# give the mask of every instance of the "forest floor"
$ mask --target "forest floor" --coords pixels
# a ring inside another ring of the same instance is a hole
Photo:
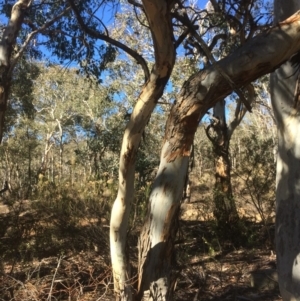
[[[234,301],[251,301],[255,300],[266,301],[277,301],[282,300],[279,293],[276,270],[276,258],[271,247],[262,243],[245,247],[234,247],[229,244],[224,246],[224,242],[219,242],[214,232],[214,226],[212,222],[194,222],[184,221],[182,227],[182,234],[185,235],[185,241],[182,245],[178,246],[179,260],[181,271],[178,278],[176,292],[176,300],[197,300],[206,301],[210,300],[215,301],[227,300]],[[255,235],[261,235],[261,239],[267,239],[264,227],[260,224],[255,224],[252,222],[247,222],[248,229],[255,232]],[[179,254],[183,254],[182,258]]]
[[[4,205],[0,205],[0,301],[81,300],[114,300],[113,293],[112,274],[110,266],[108,231],[108,217],[72,220],[67,215],[57,218],[51,211],[44,207],[31,207],[30,202],[26,206],[22,204],[9,208]],[[276,263],[273,245],[274,223],[260,223],[255,216],[242,217],[242,231],[245,231],[246,242],[242,241],[239,246],[232,244],[216,231],[215,224],[201,199],[194,196],[189,204],[183,204],[176,247],[177,265],[174,269],[178,272],[174,296],[174,300],[183,301],[217,301],[221,300],[240,301],[277,301],[281,300],[276,279]],[[132,258],[133,266],[136,266],[136,245],[138,233],[133,232],[131,236],[132,243],[130,254],[135,254]],[[254,208],[240,208],[247,212]]]

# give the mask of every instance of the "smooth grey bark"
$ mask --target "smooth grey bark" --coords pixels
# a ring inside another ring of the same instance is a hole
[[[276,189],[276,246],[278,277],[281,294],[284,301],[300,301],[300,93],[299,86],[300,82],[299,65],[295,66],[288,61],[275,71],[271,76],[271,99],[278,130],[278,155],[277,160]],[[274,4],[275,18],[275,22],[281,21],[292,13],[300,9],[300,2],[296,0],[275,0]]]
[[[139,239],[139,269],[138,296],[137,300],[148,300],[155,301],[172,300],[172,294],[176,278],[173,272],[175,262],[174,257],[174,240],[178,229],[177,218],[188,168],[189,156],[180,157],[173,161],[168,162],[167,157],[169,144],[165,141],[161,154],[161,159],[159,168],[149,200],[149,213]]]

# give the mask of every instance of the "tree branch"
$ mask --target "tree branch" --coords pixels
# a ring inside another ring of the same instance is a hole
[[[168,148],[165,154],[168,162],[174,161],[178,157],[183,157],[189,154],[194,135],[200,121],[207,111],[223,98],[232,93],[233,89],[228,82],[219,72],[216,65],[226,71],[236,84],[237,87],[245,87],[258,78],[275,70],[281,65],[290,59],[296,53],[300,50],[300,11],[288,19],[271,28],[266,32],[260,34],[249,40],[241,47],[235,50],[232,54],[200,71],[191,76],[183,85],[176,102],[172,108],[167,123],[165,136],[164,140],[168,142]]]
[[[244,105],[243,107],[242,104],[241,99],[239,99],[236,108],[234,118],[230,123],[228,127],[228,131],[227,132],[229,138],[229,140],[232,135],[237,126],[238,126],[244,117],[247,111],[247,109]],[[254,88],[252,84],[250,84],[245,87],[247,89],[248,93],[247,101],[249,104],[250,105],[254,103],[255,97],[255,92]]]
[[[102,40],[112,45],[117,47],[125,52],[136,60],[138,64],[140,64],[144,72],[145,80],[145,82],[149,79],[150,75],[150,73],[146,62],[142,56],[135,51],[124,44],[108,36],[101,33],[90,28],[85,24],[83,19],[80,14],[73,0],[68,0],[68,2],[79,24],[83,31],[92,37],[98,39]]]
[[[251,107],[248,103],[241,91],[236,87],[236,85],[224,70],[218,65],[211,52],[210,49],[199,34],[197,32],[194,28],[193,24],[190,21],[185,12],[183,16],[178,15],[177,13],[176,16],[185,26],[187,26],[194,37],[200,45],[208,59],[209,59],[211,63],[218,71],[227,81],[234,91],[239,97],[249,112],[251,112]]]
[[[59,19],[67,13],[70,9],[70,7],[67,7],[64,11],[55,17],[51,20],[46,23],[41,27],[37,29],[36,29],[29,34],[23,44],[19,50],[13,58],[11,62],[11,64],[10,68],[8,72],[8,76],[10,76],[12,73],[15,66],[20,58],[23,54],[25,50],[29,43],[36,34],[41,32],[45,30],[52,25]]]

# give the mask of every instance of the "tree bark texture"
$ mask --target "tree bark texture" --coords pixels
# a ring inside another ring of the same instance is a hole
[[[295,66],[289,61],[284,64],[271,75],[271,98],[278,131],[278,149],[276,183],[276,246],[278,277],[281,294],[284,301],[300,301],[300,88],[300,76],[299,69],[300,59],[295,56],[292,63],[297,58],[297,66]],[[278,0],[274,2],[275,21],[279,21],[283,19],[300,8],[300,1],[295,1]]]
[[[172,111],[167,121],[165,139],[169,141],[167,161],[171,161],[180,156],[184,156],[189,154],[191,144],[193,140],[194,134],[202,117],[206,114],[207,110],[212,107],[219,101],[229,95],[234,89],[213,65],[194,74],[184,83],[176,103],[172,108]],[[291,17],[275,26],[266,32],[259,35],[252,39],[235,51],[229,56],[216,63],[222,68],[235,84],[235,88],[246,86],[254,80],[277,69],[281,64],[290,59],[292,55],[299,51],[300,47],[300,11]]]
[[[179,158],[169,163],[166,158],[168,146],[166,141],[162,149],[160,165],[149,200],[149,204],[148,215],[140,236],[139,243],[139,269],[138,300],[172,300],[172,292],[176,278],[173,272],[172,267],[174,268],[175,261],[174,256],[174,241],[177,229],[178,214],[188,167],[188,156]]]
[[[173,31],[170,14],[170,8],[167,1],[156,0],[152,1],[148,0],[144,0],[143,4],[151,31],[154,45],[155,55],[155,63],[151,72],[149,80],[145,84],[135,106],[129,122],[124,133],[120,157],[119,172],[119,185],[117,197],[113,205],[110,224],[110,243],[112,264],[114,279],[114,288],[117,298],[121,300],[131,300],[132,296],[131,292],[132,280],[129,272],[125,249],[130,207],[133,199],[134,191],[134,181],[136,157],[137,152],[144,129],[158,100],[161,96],[168,81],[174,65],[176,56],[175,49],[173,42]]]
[[[1,144],[4,129],[5,113],[7,106],[8,97],[11,84],[11,78],[14,65],[11,65],[11,59],[13,48],[16,43],[16,39],[20,31],[26,10],[30,5],[32,1],[30,0],[19,0],[13,5],[11,13],[11,17],[7,25],[4,30],[2,38],[0,42],[0,142]]]
[[[172,300],[173,278],[171,261],[173,252],[176,227],[177,211],[179,206],[187,170],[188,160],[195,132],[201,119],[209,108],[213,107],[217,102],[223,99],[235,89],[248,85],[252,81],[264,75],[273,71],[300,49],[300,12],[264,33],[252,39],[232,54],[218,62],[218,69],[213,65],[193,75],[185,82],[171,111],[167,121],[164,142],[161,155],[161,161],[159,169],[150,198],[149,211],[139,240],[139,271],[138,300]],[[234,83],[234,87],[218,72],[220,67]]]

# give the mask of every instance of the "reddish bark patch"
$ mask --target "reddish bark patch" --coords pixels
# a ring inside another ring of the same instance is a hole
[[[134,161],[135,157],[135,149],[133,147],[129,147],[128,145],[127,151],[123,154],[125,165],[129,165]]]

